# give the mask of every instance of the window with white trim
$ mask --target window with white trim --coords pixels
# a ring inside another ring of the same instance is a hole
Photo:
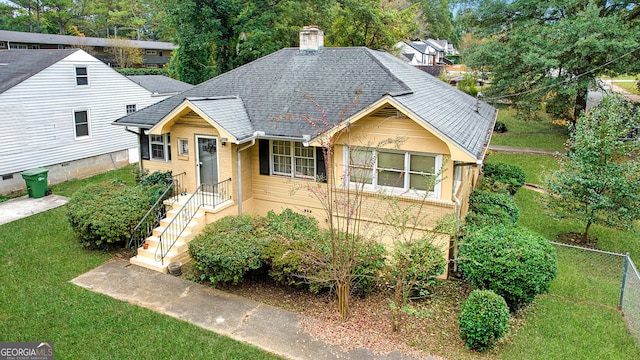
[[[168,161],[172,160],[171,159],[170,134],[166,134],[158,135],[149,135],[150,157],[153,160]]]
[[[24,44],[10,44],[9,47],[10,49],[17,50],[24,50],[28,49],[28,46]]]
[[[74,125],[75,137],[78,138],[85,137],[90,135],[90,129],[89,114],[87,110],[83,110],[79,111],[74,111]]]
[[[364,184],[366,189],[373,191],[383,189],[395,193],[402,193],[412,190],[418,193],[428,191],[430,196],[438,196],[440,187],[436,179],[442,163],[442,156],[440,155],[412,152],[361,148],[345,148],[345,156],[348,165],[346,169],[350,183]]]
[[[148,49],[145,51],[146,55],[156,55],[157,53],[157,51],[155,50],[150,50]]]
[[[6,48],[6,43],[1,41],[0,42],[0,48]]]
[[[137,108],[136,104],[127,104],[126,106],[125,104],[126,114],[130,114],[136,112]]]
[[[271,172],[275,175],[281,175],[296,178],[311,179],[315,179],[316,173],[315,165],[317,160],[315,158],[316,152],[314,147],[306,147],[300,142],[296,142],[281,140],[273,140],[271,143]]]
[[[185,156],[189,154],[188,139],[184,138],[178,138],[178,155],[180,155]]]
[[[148,68],[158,68],[158,64],[146,64],[145,67]]]
[[[79,86],[89,85],[87,67],[83,67],[77,66],[79,67],[75,67],[76,80],[76,84]]]
[[[32,45],[32,49],[40,49],[40,46],[38,45]]]

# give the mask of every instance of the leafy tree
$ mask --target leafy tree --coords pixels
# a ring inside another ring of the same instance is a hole
[[[450,10],[450,0],[414,0],[420,11],[419,20],[423,23],[423,28],[420,37],[423,38],[446,39],[453,43],[457,43],[458,39],[454,37],[453,15]]]
[[[637,107],[618,97],[610,96],[604,98],[600,104],[578,119],[567,143],[567,154],[558,156],[559,169],[550,173],[546,180],[547,193],[543,198],[553,217],[574,219],[586,224],[582,236],[586,242],[591,224],[599,224],[615,228],[631,228],[640,217],[640,155],[640,140],[638,136],[640,127],[640,113]]]
[[[385,5],[379,0],[339,0],[333,10],[332,23],[330,30],[329,44],[333,46],[364,46],[374,49],[391,50],[398,40],[406,38],[410,32],[412,23],[410,9],[400,10]]]
[[[605,1],[561,0],[542,2],[535,0],[484,0],[476,3],[480,4],[464,15],[465,24],[485,40],[471,45],[464,54],[467,65],[493,73],[493,84],[485,92],[488,97],[509,96],[525,115],[541,108],[542,103],[546,103],[546,110],[556,115],[576,119],[585,108],[588,88],[596,86],[596,77],[604,72],[619,73],[638,70],[638,52],[631,54],[640,44],[640,33],[637,22],[628,20],[628,6],[630,2],[626,0]]]
[[[108,40],[107,43],[113,51],[113,55],[116,62],[120,68],[129,68],[136,64],[141,64],[143,61],[143,55],[142,51],[139,47],[135,46],[133,42],[129,40],[123,39],[118,39],[114,38]]]

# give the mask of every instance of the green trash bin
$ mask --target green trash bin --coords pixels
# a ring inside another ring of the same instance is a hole
[[[40,198],[45,196],[47,190],[48,184],[48,168],[36,168],[34,169],[28,170],[21,173],[22,178],[25,180],[28,194],[29,197],[34,198]]]

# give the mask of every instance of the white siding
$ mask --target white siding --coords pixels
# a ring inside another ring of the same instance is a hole
[[[150,92],[126,78],[93,57],[82,51],[78,51],[10,89],[0,95],[0,175],[18,172],[36,167],[56,164],[137,147],[137,139],[135,135],[125,131],[124,127],[111,125],[111,122],[125,115],[125,104],[136,104],[139,110],[163,99],[159,97],[152,97]],[[84,110],[89,109],[90,123],[90,137],[76,139],[74,131],[74,110]],[[75,66],[86,66],[88,71],[89,86],[75,86]]]

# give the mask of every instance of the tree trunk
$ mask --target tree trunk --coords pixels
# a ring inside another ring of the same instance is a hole
[[[586,227],[583,234],[582,235],[582,240],[585,245],[588,241],[588,232],[590,227],[592,223],[592,221],[590,220],[588,220]]]
[[[575,90],[577,90],[576,98],[575,102],[573,118],[573,121],[574,125],[577,119],[582,113],[586,108],[588,92],[588,88],[584,87],[579,87]]]
[[[402,308],[404,305],[404,298],[403,294],[404,290],[404,284],[402,280],[400,274],[396,280],[394,292],[394,306],[392,309],[392,332],[399,332],[402,321]]]
[[[349,304],[350,282],[338,282],[337,287],[338,302],[339,310],[340,315],[343,320],[347,320],[349,317]]]

